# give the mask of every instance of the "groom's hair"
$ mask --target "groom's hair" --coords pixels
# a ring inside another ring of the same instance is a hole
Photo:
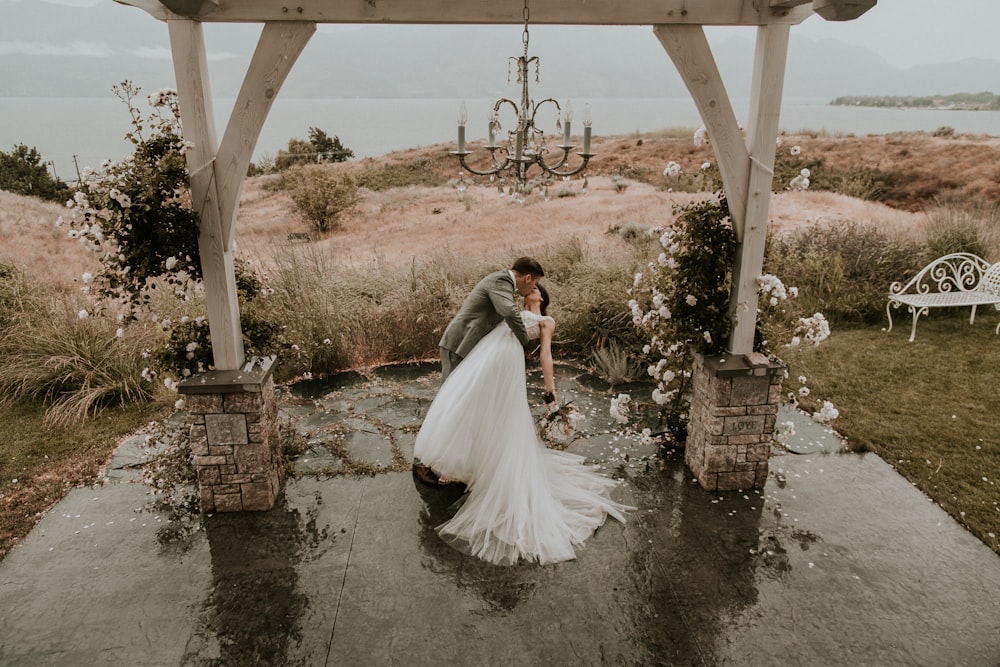
[[[529,274],[540,277],[544,277],[544,271],[538,261],[530,257],[519,257],[513,264],[511,268],[514,271],[520,274]]]

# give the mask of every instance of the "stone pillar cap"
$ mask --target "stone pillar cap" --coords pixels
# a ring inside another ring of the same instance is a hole
[[[219,370],[196,374],[178,383],[177,390],[179,394],[212,394],[242,392],[260,392],[262,386],[274,370],[276,356],[272,355],[265,357],[256,357],[248,360],[241,369],[229,370]]]

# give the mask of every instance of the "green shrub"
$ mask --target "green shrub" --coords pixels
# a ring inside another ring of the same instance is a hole
[[[70,191],[66,184],[50,175],[41,155],[36,148],[17,143],[9,153],[0,150],[0,189],[19,194],[37,197],[46,200],[64,202],[70,197]]]
[[[443,185],[446,181],[432,167],[430,160],[424,159],[417,159],[402,164],[388,165],[382,167],[361,169],[355,176],[356,181],[358,186],[374,191],[383,191],[394,188],[412,186],[416,185],[433,187]]]
[[[325,232],[335,228],[337,216],[356,202],[359,196],[357,183],[350,174],[336,173],[326,167],[318,165],[293,167],[284,173],[284,183],[297,211],[318,231]]]
[[[808,314],[821,311],[831,323],[876,323],[883,318],[890,284],[916,273],[925,263],[923,250],[918,242],[894,239],[872,226],[849,222],[840,224],[806,227],[771,243],[765,261],[765,271],[780,277],[785,285],[799,288],[798,308]]]
[[[923,229],[927,248],[928,260],[953,253],[963,252],[977,255],[991,261],[997,261],[1000,237],[1000,205],[994,204],[967,208],[956,206],[939,206],[929,211],[927,219]]]
[[[23,399],[29,399],[48,406],[44,422],[51,425],[64,425],[76,423],[108,406],[145,402],[152,398],[155,386],[143,378],[144,361],[143,354],[149,343],[149,337],[136,327],[125,334],[116,330],[115,323],[108,319],[67,312],[68,308],[64,306],[52,312],[27,313],[23,321],[5,330],[0,341],[0,402],[6,404]]]
[[[33,288],[33,284],[29,277],[21,270],[8,264],[0,263],[0,331],[5,330],[41,308],[42,297],[38,288]]]

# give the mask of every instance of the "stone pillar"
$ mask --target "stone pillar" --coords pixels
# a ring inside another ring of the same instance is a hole
[[[750,355],[720,356],[707,357],[696,355],[693,368],[693,393],[685,454],[685,461],[703,489],[713,491],[749,489],[762,489],[766,481],[784,369],[782,365],[771,362],[763,355],[755,353]]]
[[[185,396],[185,408],[188,412],[189,438],[199,485],[201,512],[259,511],[271,509],[279,491],[283,475],[282,454],[278,435],[277,408],[272,372],[275,357],[252,359],[240,370],[216,371],[192,376],[178,384],[178,391]]]

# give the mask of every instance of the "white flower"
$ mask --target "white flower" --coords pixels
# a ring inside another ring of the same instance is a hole
[[[331,339],[327,338],[326,337],[323,341],[323,344],[330,345],[331,343]]]
[[[662,174],[667,177],[677,177],[681,172],[681,166],[677,163],[673,161],[667,162],[667,164]]]
[[[798,376],[798,381],[802,384],[806,384],[807,380],[807,377],[803,375],[799,375],[801,376]]]
[[[694,295],[688,294],[685,299],[686,303],[690,306],[693,306],[697,304],[697,299]]]
[[[804,397],[802,398],[809,396],[810,392],[809,388],[805,386],[802,386],[798,391],[799,396]]]
[[[775,433],[775,438],[780,442],[784,444],[796,433],[794,422],[790,421],[786,421],[778,424]]]
[[[791,147],[789,151],[790,155],[795,156],[797,156],[801,154],[801,147],[798,145],[796,145]]]
[[[792,298],[797,298],[799,294],[799,289],[793,286],[788,288],[787,293],[788,291],[788,296]]]
[[[197,342],[189,342],[186,347],[186,351],[188,352],[192,352],[197,349],[198,349],[199,345]]]
[[[651,429],[645,428],[641,433],[640,442],[644,445],[649,445],[653,443],[653,439],[651,433]]]
[[[777,306],[778,304],[778,299],[775,297],[771,297],[769,301],[770,305],[773,306]]]
[[[636,274],[635,272],[634,278],[633,287],[638,287],[642,279],[643,275],[641,272],[637,272]]]
[[[815,313],[811,318],[799,318],[799,324],[795,331],[796,334],[802,334],[808,342],[817,345],[824,340],[829,337],[830,333],[829,323],[821,313]]]
[[[175,257],[171,256],[165,260],[165,268],[168,270],[172,270],[176,266],[178,261]]]
[[[179,410],[183,409],[185,404],[185,398],[181,398],[176,401],[175,401],[174,405],[175,409]]]
[[[705,161],[707,162],[702,163],[701,167],[701,171],[706,171],[710,169],[712,165],[711,162]]]
[[[787,298],[786,290],[781,280],[772,274],[764,274],[757,278],[758,289],[765,294],[770,294],[775,298],[779,300],[783,300]],[[776,305],[775,301],[771,301],[772,305]]]
[[[610,400],[610,414],[615,420],[621,424],[625,424],[628,422],[629,406],[631,399],[630,395],[622,393]]]
[[[803,169],[802,172],[791,180],[789,186],[791,190],[803,191],[809,188],[810,182],[808,175],[808,169]]]
[[[819,423],[827,423],[835,419],[839,416],[839,412],[830,401],[824,401],[821,409],[812,415],[812,418]]]
[[[78,318],[82,320],[87,318],[89,316],[89,312],[85,309],[81,309],[77,314]]]
[[[708,132],[706,127],[703,123],[694,133],[694,145],[697,147],[702,147],[708,144],[709,141],[708,136]]]
[[[85,283],[89,283],[91,282],[93,277],[91,273],[87,272],[84,272],[81,277],[82,281]]]
[[[122,338],[124,335],[124,330],[121,326],[116,329],[116,334],[115,334],[117,338]]]

